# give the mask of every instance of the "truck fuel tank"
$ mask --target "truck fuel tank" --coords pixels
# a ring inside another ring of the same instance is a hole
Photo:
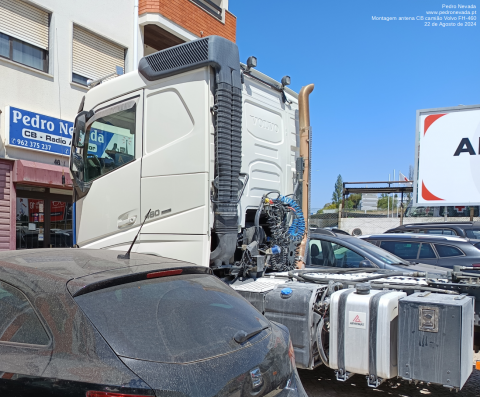
[[[357,284],[356,289],[348,289],[335,292],[331,295],[330,308],[330,331],[329,366],[336,370],[338,380],[344,381],[354,374],[361,374],[368,375],[368,386],[376,387],[384,380],[398,375],[397,358],[398,300],[406,296],[405,292],[392,291],[370,290],[370,284]]]

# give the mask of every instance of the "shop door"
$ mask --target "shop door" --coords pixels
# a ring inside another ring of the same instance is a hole
[[[53,248],[63,248],[72,247],[73,243],[72,214],[72,200],[71,191],[65,190],[65,194],[56,194],[51,192],[59,189],[41,188],[17,185],[16,214],[16,249]]]
[[[44,214],[45,204],[44,200],[38,199],[31,199],[23,197],[17,197],[16,208],[17,206],[16,227],[16,249],[23,249],[40,248],[44,247],[45,229],[45,216]]]

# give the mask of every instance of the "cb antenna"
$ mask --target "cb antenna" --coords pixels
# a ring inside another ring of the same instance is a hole
[[[150,208],[146,215],[143,222],[142,223],[137,234],[134,239],[128,250],[125,255],[119,254],[117,257],[117,259],[130,259],[130,253],[136,241],[139,234],[140,234],[141,230],[149,215],[151,211],[151,209]]]

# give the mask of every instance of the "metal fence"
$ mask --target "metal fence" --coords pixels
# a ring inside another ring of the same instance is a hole
[[[388,230],[399,226],[405,224],[448,221],[461,222],[470,221],[470,217],[455,217],[433,216],[421,216],[403,217],[403,223],[400,210],[395,212],[385,210],[365,211],[345,209],[339,212],[316,214],[310,216],[309,221],[310,227],[329,228],[339,228],[351,234],[359,235],[376,234],[383,233]],[[473,221],[480,221],[480,217],[474,217]]]

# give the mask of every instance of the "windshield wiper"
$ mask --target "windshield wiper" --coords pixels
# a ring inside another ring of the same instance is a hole
[[[234,340],[238,343],[243,343],[264,330],[269,328],[268,324],[262,328],[258,329],[247,334],[247,332],[243,330],[238,330],[234,336]]]

